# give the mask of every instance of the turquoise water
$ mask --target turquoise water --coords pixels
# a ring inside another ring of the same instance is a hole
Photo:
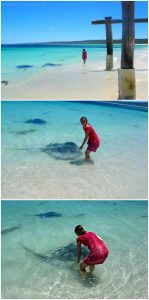
[[[62,65],[55,68],[61,68],[78,63],[82,63],[81,53],[84,46],[88,53],[88,63],[93,64],[105,64],[106,50],[106,45],[63,45],[61,46],[8,46],[2,47],[2,80],[14,81],[17,79],[31,78],[35,75],[39,74],[49,68],[43,68],[42,66],[47,63],[58,64]],[[120,45],[114,45],[114,61],[119,60],[121,48]],[[135,54],[139,53],[143,51],[147,51],[147,45],[135,45]],[[33,65],[33,67],[25,70],[26,71],[15,68],[19,65]],[[50,70],[56,67],[49,67]]]
[[[2,266],[2,298],[5,299],[66,299],[143,299],[148,298],[147,293],[147,218],[147,201],[37,201],[8,201],[2,201]],[[94,275],[87,277],[86,281],[81,281],[78,267],[76,264],[76,253],[74,227],[81,223],[88,231],[92,231],[99,235],[103,238],[109,249],[110,253],[108,258],[104,264],[96,266]],[[46,218],[41,218],[35,215],[42,213],[50,212],[51,211],[60,215],[60,217]],[[12,228],[12,231],[5,231]],[[14,226],[18,228],[13,230]]]
[[[2,101],[2,199],[21,199],[132,199],[147,198],[147,111],[123,108],[119,106],[105,105],[87,102],[27,101]],[[87,146],[84,146],[81,156],[73,158],[65,157],[67,160],[59,160],[54,158],[41,150],[51,143],[59,143],[74,142],[79,148],[84,138],[84,133],[79,120],[82,115],[86,116],[89,122],[95,129],[99,136],[101,141],[101,145],[97,152],[91,154],[92,163],[88,163],[84,161],[84,153]],[[48,123],[40,125],[25,123],[29,119],[40,119]]]

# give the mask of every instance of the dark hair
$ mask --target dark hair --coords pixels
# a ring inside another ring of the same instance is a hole
[[[83,51],[86,51],[84,48]]]
[[[88,122],[87,118],[83,116],[83,118],[82,116],[80,120],[81,122],[84,118],[87,123],[88,123]]]
[[[83,227],[82,225],[77,225],[74,230],[77,235],[77,233],[81,235],[82,235],[86,233],[86,232]]]

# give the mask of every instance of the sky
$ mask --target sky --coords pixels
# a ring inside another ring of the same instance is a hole
[[[2,44],[12,44],[19,43],[40,42],[65,41],[105,39],[105,25],[91,25],[91,20],[101,20],[108,16],[118,19],[122,17],[121,1],[2,1],[1,7],[2,15]],[[135,1],[135,18],[144,18],[148,17],[148,7],[147,1]],[[147,29],[147,23],[135,24],[135,34],[136,38],[147,38],[148,34]],[[112,25],[113,39],[121,38],[122,27],[119,23],[114,25]]]

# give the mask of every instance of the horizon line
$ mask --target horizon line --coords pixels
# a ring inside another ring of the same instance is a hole
[[[1,43],[1,46],[10,45],[23,45],[40,44],[56,44],[61,43],[65,44],[80,43],[95,43],[100,44],[101,42],[105,44],[106,44],[106,39],[102,39],[98,40],[97,39],[93,39],[91,40],[83,40],[67,41],[58,41],[42,42],[23,42],[19,43],[21,42],[15,43]],[[136,38],[135,41],[137,40],[138,41],[146,41],[145,44],[148,44],[148,38]],[[117,42],[121,42],[122,41],[121,37],[120,39],[115,39],[114,38],[113,43]]]

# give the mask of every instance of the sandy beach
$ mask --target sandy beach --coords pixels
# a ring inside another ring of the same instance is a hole
[[[105,71],[105,61],[93,63],[88,60],[86,65],[83,65],[82,62],[73,64],[63,65],[59,67],[42,69],[42,71],[28,78],[17,80],[13,80],[7,85],[2,84],[2,100],[31,100],[50,100],[85,100],[118,100],[118,74],[117,69],[120,65],[120,53],[119,56],[114,56],[114,69],[111,71]],[[147,80],[148,68],[147,64],[148,56],[147,50],[143,50],[135,54],[134,64],[136,72],[136,99],[141,99],[139,100],[147,99],[148,95],[148,84]]]

